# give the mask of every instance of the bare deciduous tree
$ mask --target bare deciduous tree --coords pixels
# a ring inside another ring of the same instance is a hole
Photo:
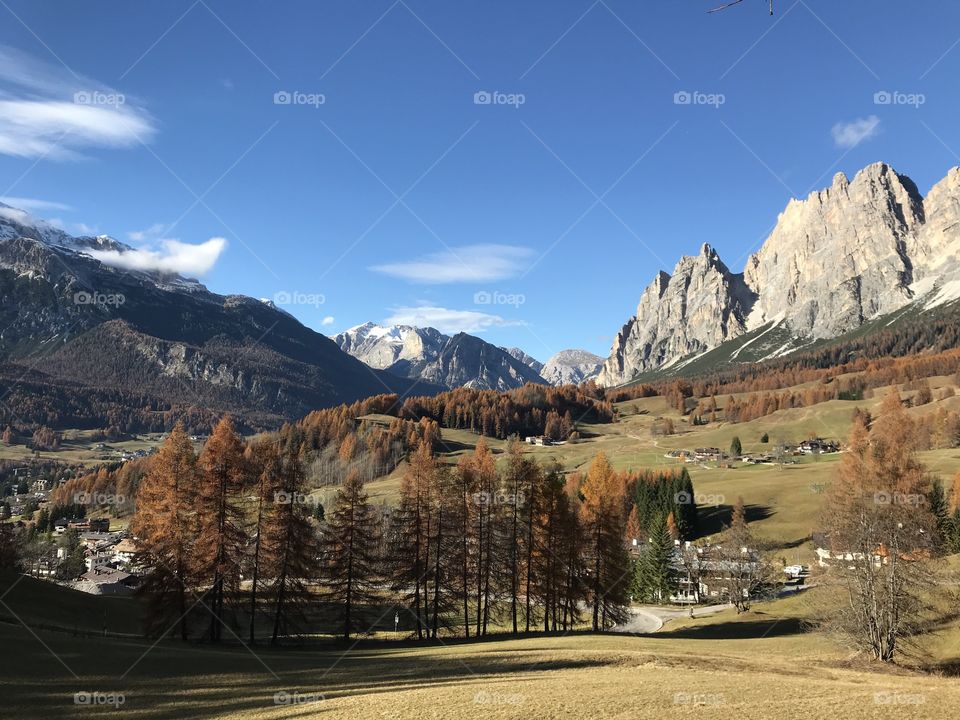
[[[870,431],[857,419],[837,478],[831,485],[824,514],[832,561],[824,582],[837,588],[844,599],[822,624],[853,647],[870,653],[875,659],[890,663],[921,634],[936,602],[936,595],[941,588],[932,562],[937,550],[936,522],[926,503],[925,487],[930,481],[915,455],[914,422],[904,411],[898,395],[893,391],[883,403],[879,418]]]

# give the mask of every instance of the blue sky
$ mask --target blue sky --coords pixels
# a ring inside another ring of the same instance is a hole
[[[959,161],[960,4],[947,0],[920,3],[775,0],[776,16],[767,15],[766,0],[749,0],[718,14],[705,13],[717,0],[507,2],[495,0],[438,3],[421,0],[246,2],[173,0],[135,3],[1,0],[0,13],[0,197],[76,232],[104,232],[139,248],[135,263],[185,268],[218,292],[277,298],[306,324],[328,335],[367,320],[405,320],[473,331],[499,344],[518,345],[540,359],[569,346],[604,354],[654,274],[709,241],[736,272],[762,241],[789,198],[829,184],[832,176],[882,159],[914,179],[923,193]]]

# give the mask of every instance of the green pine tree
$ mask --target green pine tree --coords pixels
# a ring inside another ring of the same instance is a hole
[[[942,482],[939,478],[934,478],[931,483],[931,487],[927,494],[927,499],[929,510],[935,519],[940,541],[944,548],[948,548],[951,544],[954,527],[949,514],[949,509],[946,494]]]
[[[735,458],[742,455],[742,445],[739,436],[734,436],[731,442],[730,449],[730,455]]]
[[[951,553],[960,553],[960,506],[954,512],[950,524],[948,538],[948,548]]]
[[[658,603],[667,602],[676,589],[677,580],[676,571],[673,565],[675,547],[664,515],[658,515],[651,526],[650,538],[636,564],[632,590],[635,597],[645,602],[653,602]]]

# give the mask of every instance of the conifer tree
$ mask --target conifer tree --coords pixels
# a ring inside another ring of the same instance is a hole
[[[352,632],[368,630],[362,620],[364,607],[377,600],[378,561],[376,550],[378,543],[379,518],[370,503],[358,472],[352,471],[339,489],[333,507],[328,514],[323,534],[323,565],[322,576],[326,599],[338,606],[339,623],[344,640],[348,640]]]
[[[230,419],[225,416],[216,426],[199,457],[200,478],[198,498],[199,534],[196,543],[197,574],[201,583],[207,584],[206,605],[211,614],[209,634],[210,641],[217,641],[221,638],[227,600],[236,596],[240,586],[241,562],[246,538],[244,513],[241,504],[242,493],[248,478],[248,465],[244,457],[244,446]]]
[[[479,488],[477,471],[469,456],[463,456],[458,463],[455,479],[456,498],[455,503],[458,508],[456,522],[459,539],[455,551],[458,568],[460,603],[462,607],[464,636],[469,639],[471,626],[470,599],[478,572],[479,543],[476,534],[477,525],[476,518],[479,508],[476,499]]]
[[[731,457],[736,458],[742,456],[742,445],[739,436],[734,436],[731,442],[730,449],[730,453]]]
[[[278,463],[273,496],[268,507],[263,531],[262,552],[263,577],[269,581],[267,592],[273,603],[272,644],[277,644],[281,636],[289,634],[296,621],[303,618],[303,609],[315,599],[310,584],[317,578],[320,552],[316,530],[312,521],[310,504],[301,500],[305,497],[305,473],[299,451],[300,434],[290,426],[284,426],[281,430],[279,443],[268,451],[277,453],[276,457],[270,457],[265,469],[271,471],[273,463]]]
[[[525,555],[523,545],[527,536],[522,527],[524,514],[522,505],[526,502],[525,493],[529,492],[529,476],[532,472],[531,463],[523,457],[518,443],[514,441],[510,446],[509,453],[508,468],[502,479],[503,483],[502,491],[498,497],[502,502],[496,504],[504,510],[504,526],[505,534],[504,547],[509,586],[510,614],[513,635],[518,633],[518,607],[523,560]]]
[[[254,644],[257,613],[258,593],[263,579],[264,535],[269,522],[276,493],[280,490],[281,459],[278,440],[274,442],[262,442],[248,446],[245,455],[256,481],[256,506],[253,525],[250,530],[251,534],[250,570],[251,580],[249,617],[249,643]]]
[[[177,424],[151,462],[150,469],[141,482],[136,501],[136,511],[130,526],[130,530],[147,566],[152,568],[140,591],[148,598],[147,624],[150,635],[166,632],[173,617],[181,639],[188,639],[188,596],[193,593],[195,582],[192,570],[197,534],[197,519],[195,505],[195,491],[197,483],[197,463],[193,448],[181,422]]]
[[[642,549],[636,568],[633,589],[635,596],[646,602],[662,603],[667,602],[676,589],[676,570],[674,566],[675,545],[664,516],[660,515],[655,518],[651,528],[649,541]]]
[[[624,619],[629,581],[629,562],[623,540],[625,520],[624,514],[624,480],[612,468],[604,453],[599,452],[593,460],[581,490],[583,500],[581,511],[588,541],[587,552],[592,574],[590,596],[593,630],[598,631]]]
[[[927,503],[929,511],[933,516],[938,535],[937,542],[940,547],[945,548],[950,547],[952,536],[952,522],[949,512],[949,507],[942,481],[938,478],[931,478],[930,487],[927,493]]]
[[[476,560],[475,571],[476,593],[475,600],[477,635],[486,635],[494,598],[495,583],[493,577],[501,545],[501,534],[500,515],[495,502],[498,488],[498,476],[494,458],[485,441],[481,436],[469,461],[469,466],[474,476],[474,484],[476,491],[474,497],[474,535],[476,539]]]
[[[391,573],[394,590],[399,591],[415,618],[417,637],[422,640],[426,626],[426,578],[429,562],[430,492],[436,467],[430,447],[423,441],[410,456],[409,465],[401,484],[399,503],[392,516]]]

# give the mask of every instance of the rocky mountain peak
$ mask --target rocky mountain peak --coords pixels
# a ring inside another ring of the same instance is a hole
[[[448,336],[435,329],[400,325],[384,326],[369,322],[357,326],[337,335],[333,339],[341,349],[372,367],[385,370],[405,378],[420,379],[449,388],[466,387],[503,390],[522,386],[528,382],[544,384],[544,380],[528,363],[502,348],[497,347],[477,337],[464,333]]]
[[[579,349],[566,349],[554,354],[544,365],[541,374],[546,381],[555,386],[570,384],[576,385],[596,377],[602,367],[604,359],[587,351]]]
[[[620,330],[598,381],[608,385],[626,382],[646,371],[669,366],[732,338],[776,324],[783,324],[798,346],[813,339],[834,337],[908,303],[960,271],[960,171],[956,167],[923,198],[913,180],[880,161],[863,168],[849,181],[844,173],[837,173],[828,187],[789,202],[760,250],[748,259],[743,274],[732,274],[707,242],[697,256],[681,258],[671,276],[661,270],[641,296],[636,315]]]

